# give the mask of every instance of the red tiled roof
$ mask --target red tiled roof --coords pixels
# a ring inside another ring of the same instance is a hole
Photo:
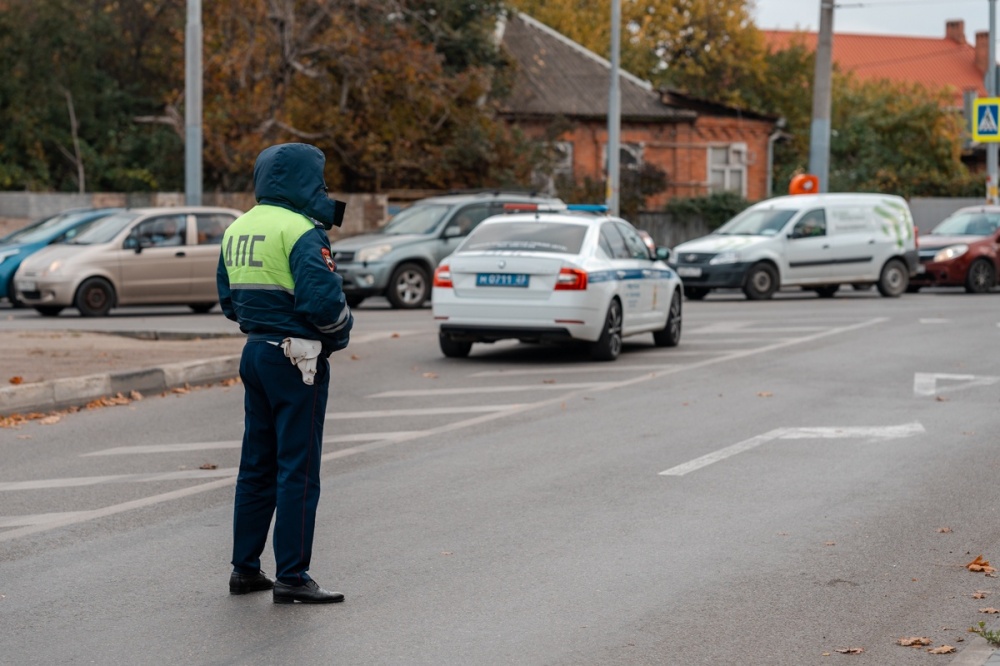
[[[985,96],[984,77],[975,64],[976,51],[973,46],[944,38],[905,37],[859,34],[835,33],[833,37],[833,60],[841,70],[854,72],[856,76],[864,80],[888,80],[921,84],[932,89],[941,89],[950,86],[955,90],[955,107],[961,107],[963,103],[963,91],[976,90],[981,97]],[[810,51],[815,50],[817,39],[816,32],[764,30],[765,43],[771,51],[780,51],[800,44]]]

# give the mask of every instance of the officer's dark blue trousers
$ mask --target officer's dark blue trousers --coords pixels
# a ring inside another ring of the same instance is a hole
[[[323,430],[329,387],[329,362],[324,357],[318,360],[314,385],[306,385],[298,368],[294,366],[279,347],[251,336],[242,353],[240,371],[245,390],[245,429],[235,496],[233,563],[235,572],[252,574],[258,571],[272,517],[276,513],[273,541],[278,581],[298,586],[308,581],[316,512],[320,491],[320,468]]]

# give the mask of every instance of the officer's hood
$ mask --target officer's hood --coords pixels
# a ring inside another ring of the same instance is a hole
[[[324,177],[325,155],[316,146],[300,143],[287,143],[269,147],[260,153],[255,163],[254,174],[255,197],[258,203],[282,207],[307,216],[319,222],[327,229],[341,225],[346,204],[328,197]]]

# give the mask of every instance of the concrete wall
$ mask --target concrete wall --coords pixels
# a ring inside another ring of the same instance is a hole
[[[0,192],[0,237],[22,227],[31,221],[73,208],[175,206],[184,205],[184,193],[98,193],[82,194],[54,193]],[[344,223],[340,229],[331,230],[330,237],[334,239],[359,233],[379,227],[388,219],[388,196],[384,194],[353,194],[347,195],[333,194],[336,198],[347,202]],[[255,204],[253,193],[228,193],[206,192],[202,197],[204,205],[230,207],[245,211]]]
[[[915,198],[910,201],[910,206],[914,219],[914,223],[921,233],[929,233],[936,225],[955,211],[963,207],[981,205],[985,203],[984,198]]]

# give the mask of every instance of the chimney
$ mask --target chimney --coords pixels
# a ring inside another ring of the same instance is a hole
[[[983,74],[987,73],[989,60],[989,49],[990,35],[989,31],[976,32],[975,53],[975,66]]]
[[[964,20],[950,20],[946,22],[946,39],[950,40],[956,43],[963,45],[967,44],[964,29]]]

